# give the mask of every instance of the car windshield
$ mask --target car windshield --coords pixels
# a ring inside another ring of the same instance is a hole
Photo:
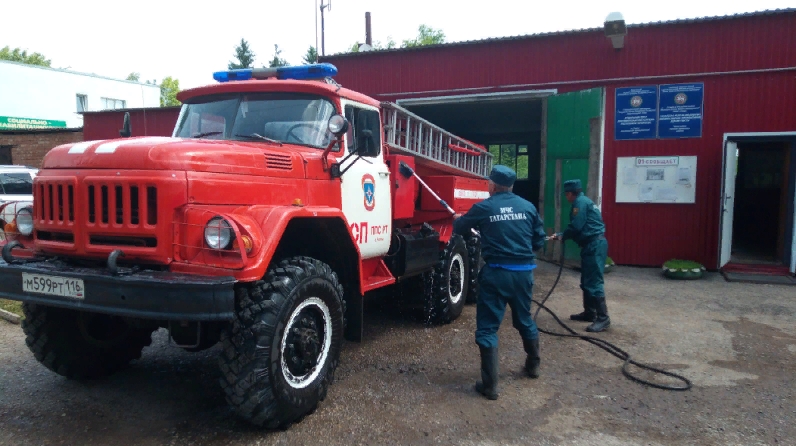
[[[328,120],[335,112],[335,108],[331,101],[316,95],[292,93],[249,93],[216,95],[196,98],[184,104],[175,136],[185,138],[193,138],[225,140],[263,141],[273,144],[290,143],[325,149],[334,137],[328,130]]]
[[[3,194],[12,195],[32,195],[32,182],[33,180],[31,174],[24,172],[19,173],[0,173],[0,190]]]

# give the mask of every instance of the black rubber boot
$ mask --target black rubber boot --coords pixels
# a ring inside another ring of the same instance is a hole
[[[583,294],[583,303],[584,311],[578,314],[574,314],[570,316],[570,320],[576,321],[587,322],[593,322],[596,316],[594,300],[584,291]]]
[[[596,317],[593,323],[584,329],[588,332],[601,332],[610,327],[610,319],[608,315],[606,303],[604,295],[599,297],[593,297],[596,302]]]
[[[485,348],[479,346],[481,358],[481,372],[482,380],[476,382],[475,386],[475,390],[490,400],[496,400],[498,397],[497,387],[498,383],[498,362],[499,360],[497,348]]]
[[[525,369],[529,378],[535,379],[540,376],[539,369],[540,365],[540,361],[539,338],[532,340],[523,339],[523,343],[524,349],[527,354]]]

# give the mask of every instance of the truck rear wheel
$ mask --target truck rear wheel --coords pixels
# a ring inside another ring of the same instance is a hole
[[[37,360],[49,369],[65,377],[75,379],[93,379],[108,376],[128,365],[130,361],[140,358],[143,348],[151,344],[151,334],[155,328],[144,325],[137,325],[121,317],[30,304],[26,303],[23,307],[25,318],[22,325],[27,345]]]
[[[228,402],[239,416],[256,425],[272,428],[285,428],[315,410],[318,403],[324,399],[339,361],[344,329],[344,311],[343,290],[336,275],[327,264],[308,257],[295,257],[283,261],[267,272],[264,280],[240,286],[236,291],[236,317],[222,336],[223,349],[220,357],[221,381]]]
[[[479,236],[472,236],[467,239],[468,264],[469,268],[468,275],[468,286],[466,299],[466,303],[476,303],[478,298],[478,277],[483,261],[481,257],[481,241]]]
[[[469,284],[469,274],[470,268],[468,260],[468,251],[464,239],[459,235],[453,235],[440,256],[440,260],[432,274],[432,284],[427,306],[428,320],[434,324],[446,324],[458,318],[461,314],[467,299]]]

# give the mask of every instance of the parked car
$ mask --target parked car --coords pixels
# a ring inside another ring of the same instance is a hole
[[[0,167],[0,203],[5,203],[11,201],[32,201],[32,194],[33,180],[38,173],[38,169],[26,166],[4,165]]]
[[[38,173],[38,169],[24,166],[8,165],[0,166],[0,241],[6,240],[7,236],[6,231],[16,232],[16,224],[15,220],[18,211],[24,208],[32,206],[33,195],[32,197],[33,180]]]

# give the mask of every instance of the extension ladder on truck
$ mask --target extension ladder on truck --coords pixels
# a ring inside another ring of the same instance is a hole
[[[416,157],[416,163],[433,169],[452,174],[483,178],[488,177],[492,166],[492,155],[482,146],[456,136],[431,123],[394,103],[384,101],[381,105],[383,112],[383,124],[386,142],[391,151]]]

